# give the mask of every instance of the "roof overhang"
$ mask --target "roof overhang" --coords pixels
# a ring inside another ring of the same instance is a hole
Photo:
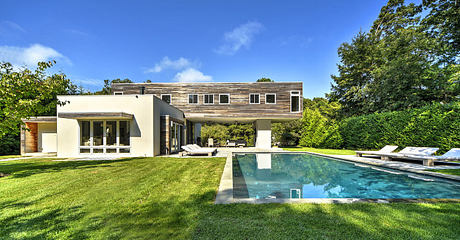
[[[32,117],[23,119],[20,119],[25,123],[56,123],[57,117],[55,116],[40,116],[36,117]]]
[[[272,123],[281,122],[286,122],[294,120],[299,119],[299,117],[274,116],[268,117],[253,117],[255,116],[247,117],[220,117],[198,116],[188,116],[190,117],[186,117],[186,119],[192,122],[201,123],[222,123],[226,124],[237,123],[252,123],[256,121],[257,120],[271,120]]]
[[[122,119],[129,120],[133,119],[134,115],[132,114],[127,113],[123,112],[62,112],[57,114],[59,118],[81,119]]]

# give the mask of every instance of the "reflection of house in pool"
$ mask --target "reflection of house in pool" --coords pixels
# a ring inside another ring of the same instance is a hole
[[[325,175],[335,171],[333,165],[327,166],[328,162],[305,156],[299,157],[295,155],[285,154],[284,157],[278,154],[260,153],[257,154],[236,155],[235,158],[241,161],[236,161],[239,167],[243,168],[241,172],[240,176],[244,178],[244,182],[239,181],[240,177],[234,175],[234,181],[240,182],[240,192],[245,188],[248,190],[244,197],[259,198],[324,198],[336,195],[343,189],[333,184],[334,180]],[[309,169],[315,169],[327,167],[327,174],[315,172],[310,172]],[[236,193],[234,198],[244,198]],[[314,182],[310,179],[316,179]]]

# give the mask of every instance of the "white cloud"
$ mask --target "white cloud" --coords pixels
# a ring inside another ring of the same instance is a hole
[[[174,80],[180,82],[208,82],[212,81],[212,76],[206,75],[205,75],[200,71],[196,69],[192,68],[188,68],[184,70],[180,72],[179,72],[175,75]]]
[[[59,61],[60,60],[66,63],[71,65],[71,61],[66,57],[57,51],[55,49],[38,44],[33,44],[32,46],[26,47],[4,46],[0,46],[0,61],[4,61],[12,63],[16,67],[25,66],[31,67],[35,66],[38,62],[42,61],[55,60]]]
[[[5,34],[9,32],[9,31],[13,31],[25,33],[26,32],[25,29],[18,24],[14,22],[8,21],[1,21],[0,24],[0,33]]]
[[[258,22],[251,21],[237,27],[231,31],[224,34],[224,44],[219,47],[215,52],[220,54],[231,55],[235,54],[239,50],[243,47],[247,49],[249,48],[256,34],[260,33],[264,28],[262,24]]]
[[[158,63],[156,63],[154,67],[146,70],[145,73],[158,73],[166,69],[170,69],[179,70],[189,67],[190,67],[197,64],[193,64],[192,62],[185,58],[181,57],[176,60],[172,60],[168,57],[166,56]]]

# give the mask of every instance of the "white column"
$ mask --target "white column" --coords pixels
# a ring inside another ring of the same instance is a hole
[[[270,149],[271,147],[271,120],[257,120],[255,121],[256,131],[256,146],[257,148]]]

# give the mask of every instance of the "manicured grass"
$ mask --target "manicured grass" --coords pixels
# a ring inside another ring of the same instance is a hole
[[[213,203],[225,161],[224,158],[158,158],[125,159],[116,161],[53,162],[48,159],[0,162],[0,172],[12,174],[8,177],[0,178],[0,239],[191,239],[308,239],[458,239],[460,235],[460,203],[413,204],[405,203],[381,204],[274,204],[255,205],[247,204],[215,205]]]
[[[445,174],[456,175],[460,176],[460,169],[432,169],[434,170],[429,170],[427,171],[437,172]]]
[[[20,155],[2,155],[1,157],[0,155],[0,159],[16,158],[21,157],[21,155]]]
[[[316,148],[300,147],[286,147],[288,148],[283,148],[284,150],[291,151],[306,151],[310,152],[323,154],[338,155],[354,155],[355,153],[356,152],[352,150],[340,149],[320,149]]]

